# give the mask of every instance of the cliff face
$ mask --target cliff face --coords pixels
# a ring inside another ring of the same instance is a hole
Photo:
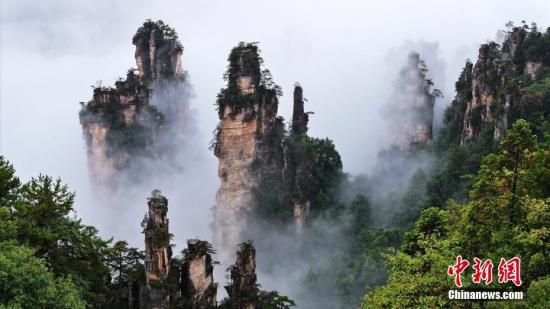
[[[216,196],[215,217],[215,244],[220,250],[220,258],[227,262],[232,247],[246,239],[254,239],[256,234],[250,221],[260,222],[260,230],[266,231],[266,226],[275,225],[279,227],[294,221],[298,229],[302,229],[310,212],[316,205],[311,201],[319,201],[319,209],[328,203],[327,192],[334,192],[342,174],[342,163],[333,143],[328,139],[319,139],[311,138],[307,135],[309,115],[304,109],[303,88],[297,84],[294,90],[294,107],[290,134],[285,131],[283,118],[277,116],[278,97],[281,93],[279,87],[275,85],[268,70],[260,70],[262,60],[256,45],[242,43],[230,52],[228,69],[225,76],[228,85],[219,92],[217,103],[220,120],[211,147],[220,162],[218,172],[221,184]]]
[[[303,89],[299,84],[296,84],[294,89],[293,96],[293,111],[291,129],[291,134],[296,135],[303,135],[307,134],[308,129],[309,115],[308,113],[304,112],[304,108]]]
[[[92,100],[85,105],[80,113],[80,119],[88,150],[88,159],[89,171],[95,184],[104,184],[106,188],[113,184],[113,178],[117,171],[127,168],[130,156],[155,156],[154,142],[161,131],[164,118],[155,108],[149,105],[149,90],[134,71],[130,69],[125,80],[117,81],[114,88],[100,86],[95,88]]]
[[[123,307],[151,309],[185,308],[194,309],[209,309],[218,308],[218,303],[216,298],[218,284],[214,282],[214,262],[211,256],[216,253],[211,244],[204,240],[192,239],[187,241],[187,248],[182,251],[183,257],[172,257],[171,236],[169,232],[168,207],[168,200],[158,190],[154,190],[148,200],[148,211],[142,223],[143,231],[145,235],[145,248],[144,265],[145,287],[139,277],[128,282],[129,288],[129,295]],[[250,240],[240,244],[235,264],[228,269],[230,282],[226,287],[229,297],[224,299],[219,307],[224,308],[288,308],[292,301],[274,291],[268,292],[260,290],[257,283],[256,270],[256,252]]]
[[[310,211],[310,201],[299,192],[303,189],[299,180],[302,177],[311,177],[311,161],[303,160],[299,153],[299,147],[292,147],[297,143],[293,143],[307,138],[309,115],[304,110],[303,88],[297,84],[294,89],[293,114],[291,126],[291,134],[285,145],[285,152],[284,181],[288,192],[292,192],[291,200],[294,218],[298,232],[303,229]]]
[[[260,286],[257,281],[256,268],[256,251],[251,241],[247,241],[240,244],[236,256],[236,262],[228,269],[230,273],[229,276],[230,281],[225,288],[229,296],[223,300],[219,307],[224,308],[254,309],[267,308],[275,308],[288,309],[295,306],[295,302],[280,294],[276,291],[269,291],[260,290]]]
[[[229,302],[236,308],[245,309],[253,309],[258,308],[259,295],[259,291],[257,283],[256,268],[256,254],[255,249],[250,242],[245,242],[240,245],[240,249],[237,253],[236,263],[230,267],[230,284],[224,288],[227,290]]]
[[[188,246],[184,253],[185,253],[182,276],[182,295],[190,309],[209,309],[216,307],[216,298],[217,286],[214,282],[213,277],[213,263],[211,255],[213,250],[208,242],[195,239],[187,241]]]
[[[181,55],[183,51],[183,47],[179,41],[176,32],[171,28],[161,22],[146,21],[133,37],[133,44],[136,46],[135,57],[140,77],[146,80],[160,80],[168,78],[174,78],[182,75]]]
[[[509,107],[511,98],[510,96],[499,97],[498,90],[504,86],[507,81],[507,65],[503,63],[503,58],[499,46],[495,43],[489,43],[481,46],[479,51],[478,60],[472,68],[470,90],[471,88],[471,99],[466,101],[465,110],[465,114],[461,139],[461,145],[467,140],[478,135],[481,131],[483,123],[493,122],[495,139],[501,137],[506,126],[507,111]],[[497,110],[497,107],[502,107],[502,110]]]
[[[384,114],[388,121],[390,135],[388,140],[390,144],[394,144],[404,149],[409,149],[412,145],[425,143],[432,139],[433,110],[436,97],[440,96],[439,90],[432,88],[433,83],[427,76],[428,69],[418,53],[412,51],[408,56],[407,64],[401,70],[397,79],[394,83],[395,88],[391,97],[391,100],[384,111]]]
[[[548,65],[549,57],[544,51],[544,40],[542,35],[537,29],[524,26],[511,29],[508,33],[501,47],[493,42],[484,44],[480,47],[477,60],[474,64],[467,62],[460,79],[456,84],[457,94],[453,103],[456,112],[463,115],[455,116],[455,120],[462,120],[457,126],[461,130],[460,143],[464,144],[469,140],[478,136],[485,130],[492,135],[494,140],[502,138],[510,123],[514,122],[519,116],[523,93],[522,89],[536,78],[538,72],[544,67]]]
[[[92,182],[99,192],[108,192],[113,190],[122,179],[139,179],[148,172],[143,160],[157,160],[161,158],[170,158],[173,146],[166,137],[176,122],[185,122],[185,117],[179,117],[186,112],[180,99],[168,99],[164,88],[159,90],[157,85],[171,84],[178,85],[177,89],[185,86],[185,75],[181,68],[180,56],[183,50],[174,31],[160,21],[156,22],[147,21],[137,32],[133,39],[136,49],[135,56],[138,70],[130,69],[125,79],[119,79],[112,88],[98,84],[93,93],[93,98],[88,102],[83,104],[79,115],[88,152],[88,164]]]
[[[145,268],[147,287],[146,285],[145,302],[147,308],[168,308],[170,301],[166,284],[170,270],[172,253],[172,249],[170,245],[170,234],[168,229],[169,222],[167,217],[168,203],[167,199],[159,193],[161,192],[155,189],[148,201],[149,212],[144,219],[142,225],[144,227],[145,241]]]
[[[265,79],[265,74],[259,71],[261,59],[255,45],[242,43],[238,47],[234,48],[229,58],[229,68],[226,78],[229,84],[218,94],[218,109],[220,121],[217,130],[213,146],[215,154],[219,161],[218,174],[220,178],[221,184],[216,196],[215,223],[215,242],[221,251],[222,259],[227,258],[231,248],[243,239],[243,233],[246,229],[247,221],[252,214],[255,203],[254,192],[261,181],[263,176],[277,165],[282,153],[282,149],[276,137],[282,134],[282,119],[277,118],[278,101],[277,96],[277,89],[269,86]]]

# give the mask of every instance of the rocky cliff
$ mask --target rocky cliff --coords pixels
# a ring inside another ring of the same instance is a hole
[[[213,281],[213,262],[211,254],[215,252],[208,242],[195,239],[187,241],[187,249],[184,250],[184,260],[182,276],[182,296],[186,303],[188,308],[193,309],[205,309],[214,308],[216,305],[217,284]]]
[[[549,43],[535,25],[529,27],[525,25],[521,27],[512,27],[507,33],[502,46],[494,42],[491,42],[481,45],[475,65],[468,60],[456,86],[457,93],[452,105],[452,114],[447,115],[447,119],[455,125],[461,133],[459,139],[460,144],[464,144],[483,133],[490,135],[496,140],[502,138],[509,125],[520,117],[529,117],[529,115],[523,115],[526,99],[524,89],[539,78],[545,78],[537,74],[550,64],[550,56],[547,51]]]
[[[260,290],[260,285],[257,281],[256,268],[256,250],[251,241],[245,241],[239,245],[239,249],[236,254],[236,262],[228,268],[229,273],[228,279],[231,281],[225,287],[229,296],[221,301],[219,308],[249,309],[272,308],[288,309],[295,306],[294,302],[285,296],[281,295],[276,291],[268,291]]]
[[[440,91],[433,88],[433,83],[427,75],[428,69],[421,57],[417,52],[411,52],[408,56],[406,65],[400,70],[398,78],[394,82],[394,90],[390,101],[384,109],[384,116],[387,118],[388,132],[391,132],[388,139],[389,144],[394,144],[404,149],[409,149],[412,145],[425,143],[432,139],[433,135],[432,131],[433,121],[434,106],[436,98],[441,95]]]
[[[216,252],[209,242],[197,239],[187,240],[187,248],[182,251],[184,257],[173,257],[170,242],[172,236],[169,232],[168,207],[168,200],[158,190],[154,190],[148,200],[148,211],[142,223],[143,231],[145,235],[145,251],[143,264],[145,271],[128,282],[130,295],[125,300],[121,307],[151,309],[186,308],[184,309],[243,308],[255,309],[260,308],[279,308],[286,309],[294,302],[275,291],[268,292],[260,290],[256,275],[256,252],[251,241],[241,243],[237,252],[236,262],[228,269],[229,273],[227,277],[230,281],[227,287],[228,295],[219,306],[216,298],[218,285],[214,280],[214,265],[219,263],[214,261],[212,257]]]
[[[181,64],[181,56],[183,49],[174,30],[161,21],[155,22],[148,20],[138,30],[133,39],[133,43],[136,47],[135,56],[138,69],[129,70],[125,79],[119,79],[112,88],[98,83],[93,91],[93,97],[88,103],[82,103],[82,108],[79,115],[87,148],[89,170],[92,182],[100,192],[110,192],[123,180],[132,180],[141,179],[154,167],[146,162],[170,158],[175,147],[168,135],[172,135],[174,126],[180,127],[186,120],[185,115],[187,111],[182,101],[185,97],[181,95],[177,97],[173,94],[180,94],[187,86]]]
[[[281,159],[282,151],[280,139],[283,133],[282,119],[277,117],[279,88],[273,84],[268,73],[260,70],[261,59],[257,45],[241,43],[230,52],[228,70],[225,77],[227,85],[218,95],[218,112],[220,120],[212,147],[219,161],[218,173],[221,183],[216,196],[215,219],[215,244],[220,248],[221,258],[226,260],[231,249],[243,239],[243,233],[247,228],[247,220],[251,217],[255,203],[254,192],[261,182],[263,175],[274,169]]]
[[[265,232],[269,225],[284,226],[294,221],[299,230],[303,228],[311,209],[324,207],[328,202],[327,195],[332,197],[342,173],[342,163],[333,143],[328,139],[320,139],[310,138],[307,134],[310,113],[304,111],[303,89],[298,83],[294,87],[294,108],[289,133],[284,129],[284,118],[277,116],[278,96],[282,94],[279,87],[274,83],[268,70],[261,70],[262,59],[255,44],[241,43],[230,52],[228,69],[224,77],[228,85],[219,92],[217,101],[219,122],[211,148],[219,160],[218,174],[221,182],[216,198],[215,215],[215,244],[219,248],[221,261],[227,261],[232,247],[246,239],[255,239],[259,230]],[[254,220],[257,224],[255,231],[250,223]]]
[[[176,78],[183,75],[181,59],[183,48],[174,29],[165,24],[161,21],[153,22],[149,20],[144,23],[138,30],[134,36],[132,42],[136,47],[135,58],[140,77],[147,81],[155,80],[157,81],[172,78]]]
[[[142,224],[144,228],[145,240],[145,259],[146,289],[145,298],[146,308],[167,308],[171,302],[166,284],[170,270],[172,254],[172,249],[170,245],[169,221],[167,217],[168,205],[168,201],[158,190],[154,190],[148,200],[148,212],[145,217]]]
[[[311,177],[312,171],[311,161],[303,160],[299,145],[304,140],[308,138],[307,134],[308,128],[309,114],[304,111],[303,87],[296,83],[293,94],[293,111],[290,135],[284,144],[285,154],[285,164],[283,172],[285,186],[288,192],[291,192],[290,203],[292,204],[293,214],[298,232],[303,230],[304,226],[309,215],[311,203],[309,199],[301,193],[304,189],[299,178],[307,177]]]
[[[234,308],[245,309],[253,309],[258,308],[259,296],[260,291],[257,284],[256,267],[256,252],[251,242],[244,242],[240,244],[240,248],[237,252],[236,262],[230,268],[230,284],[224,288],[227,290],[229,301]]]
[[[296,83],[294,88],[293,97],[293,111],[291,127],[291,134],[296,135],[302,135],[307,134],[308,128],[309,117],[309,113],[304,112],[304,106],[303,89],[300,84]]]

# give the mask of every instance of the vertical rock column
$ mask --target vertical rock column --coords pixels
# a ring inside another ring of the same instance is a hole
[[[230,259],[232,248],[244,239],[243,233],[247,230],[248,219],[252,216],[255,204],[254,191],[260,184],[263,176],[270,167],[270,157],[282,150],[272,148],[273,144],[268,142],[275,126],[278,106],[276,91],[260,83],[261,76],[260,67],[261,60],[257,47],[253,44],[243,44],[232,50],[229,60],[229,67],[226,77],[228,83],[218,96],[218,110],[220,120],[215,138],[214,152],[219,161],[218,173],[220,180],[220,187],[216,195],[215,218],[215,245],[219,250],[219,258],[224,262]]]
[[[256,268],[255,249],[251,242],[245,242],[240,245],[240,249],[237,253],[237,258],[235,264],[230,267],[230,277],[231,281],[229,285],[225,287],[227,291],[230,302],[235,308],[246,309],[255,309],[259,299],[259,290],[257,284],[257,277],[255,272]]]
[[[293,105],[292,130],[292,135],[303,135],[307,134],[308,129],[307,124],[308,126],[309,117],[308,113],[304,113],[304,109],[303,88],[298,84],[296,84],[294,89],[293,98],[294,98]]]
[[[413,145],[426,143],[432,139],[433,111],[436,97],[440,95],[439,90],[433,89],[433,83],[427,76],[428,68],[417,52],[411,52],[408,56],[406,65],[400,70],[398,78],[394,81],[394,89],[390,99],[383,112],[383,116],[387,118],[388,146],[396,145],[405,150],[409,150]]]
[[[476,137],[479,134],[484,123],[495,121],[496,115],[491,111],[491,107],[495,104],[498,99],[497,91],[499,80],[493,77],[489,78],[490,75],[498,77],[497,73],[500,69],[500,52],[498,44],[494,43],[489,43],[481,46],[479,52],[478,59],[472,70],[471,99],[467,102],[464,120],[461,144],[464,144],[466,140]]]
[[[466,97],[464,108],[462,131],[460,142],[463,146],[469,140],[478,136],[484,127],[493,130],[493,139],[498,140],[504,136],[510,120],[510,109],[517,105],[521,98],[521,92],[515,89],[514,75],[524,74],[529,75],[533,78],[542,66],[542,62],[527,61],[523,66],[517,66],[516,59],[527,34],[526,30],[520,27],[515,27],[507,36],[501,47],[496,42],[491,42],[481,45],[475,65],[467,65],[465,69],[470,71],[471,79],[470,83],[462,86],[465,90],[466,96],[457,92],[456,101]]]
[[[149,210],[142,224],[144,228],[145,240],[145,258],[146,288],[145,299],[146,308],[167,308],[170,304],[170,300],[167,292],[166,283],[170,269],[172,250],[170,243],[169,222],[167,217],[168,201],[158,190],[154,190],[148,200],[148,204]]]
[[[295,192],[294,197],[292,200],[293,206],[293,213],[298,231],[302,231],[309,213],[310,205],[310,201],[302,199],[297,193],[300,189],[297,179],[299,174],[307,173],[308,169],[307,164],[309,162],[302,162],[295,157],[295,151],[287,151],[286,168],[287,181],[289,185],[288,189],[291,192]],[[303,88],[298,84],[296,84],[294,90],[293,114],[291,128],[292,137],[298,139],[307,138],[309,115],[304,110]]]
[[[181,56],[183,51],[183,47],[179,41],[175,30],[169,27],[161,21],[155,22],[148,20],[138,30],[134,36],[132,42],[136,46],[135,55],[136,63],[138,68],[140,77],[146,80],[159,80],[173,78],[179,76],[183,73],[181,62]]]
[[[79,116],[87,148],[88,168],[95,191],[108,199],[118,186],[126,181],[135,182],[145,178],[140,176],[149,174],[151,170],[147,168],[148,164],[143,164],[143,159],[159,162],[174,155],[176,145],[181,146],[180,141],[175,139],[169,129],[173,127],[181,127],[189,120],[185,117],[187,110],[183,101],[186,87],[185,74],[181,65],[182,46],[175,31],[161,21],[155,22],[148,20],[137,31],[132,41],[135,46],[135,59],[138,69],[130,69],[125,79],[118,79],[113,87],[104,86],[100,83],[94,88],[93,99],[83,104]]]
[[[216,295],[217,285],[213,280],[213,263],[211,255],[214,252],[211,246],[207,241],[203,241],[196,239],[192,239],[187,242],[188,246],[184,251],[184,260],[182,278],[182,295],[189,309],[207,309],[216,307]]]

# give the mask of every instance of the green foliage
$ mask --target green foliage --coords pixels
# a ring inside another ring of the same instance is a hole
[[[522,118],[528,121],[536,134],[542,139],[545,132],[550,132],[550,76],[540,80],[538,76],[542,76],[542,72],[537,75],[537,80],[527,87],[523,89],[523,95],[517,108],[518,117]]]
[[[339,186],[344,177],[341,158],[330,138],[322,139],[294,135],[286,136],[284,134],[271,138],[280,144],[283,139],[288,165],[292,164],[291,173],[284,179],[280,170],[268,175],[254,193],[258,202],[258,211],[260,216],[271,221],[284,221],[290,219],[293,212],[292,205],[296,202],[304,202],[309,201],[311,214],[315,216],[325,214],[325,210],[331,209],[331,205],[336,205],[337,201]],[[276,142],[271,142],[270,150],[276,148]],[[266,162],[255,162],[260,166]],[[281,134],[281,130],[275,130],[277,134]]]
[[[166,226],[157,226],[159,227],[154,227],[147,233],[146,234],[146,241],[151,243],[151,245],[157,248],[164,247],[166,247],[170,245],[170,241],[173,235],[168,231],[168,227]]]
[[[106,290],[105,282],[110,270],[103,264],[103,257],[108,247],[108,243],[99,237],[95,228],[81,224],[80,220],[70,217],[73,211],[74,193],[68,191],[68,187],[62,184],[60,179],[54,180],[50,177],[41,175],[37,178],[33,178],[21,187],[21,193],[18,201],[14,206],[14,219],[17,223],[17,239],[22,243],[35,248],[38,256],[45,258],[55,274],[70,274],[78,285],[85,287],[83,291],[84,299],[92,303],[100,300],[102,295]]]
[[[434,142],[434,147],[432,151],[432,155],[435,159],[434,168],[426,180],[426,196],[423,198],[419,197],[417,201],[424,200],[424,206],[419,208],[435,206],[436,207],[442,207],[450,197],[459,201],[463,201],[467,199],[466,189],[470,183],[469,178],[465,176],[477,172],[484,156],[492,152],[495,148],[495,144],[493,131],[494,125],[493,121],[482,125],[479,134],[474,138],[469,140],[462,146],[458,144],[459,135],[449,139],[452,130],[457,130],[457,126],[449,125],[441,131]],[[414,213],[409,213],[408,219],[414,219]],[[412,186],[418,186],[418,182],[414,182]]]
[[[351,218],[351,231],[352,235],[359,235],[363,229],[371,225],[371,206],[368,198],[363,195],[359,194],[355,198],[351,203],[349,210]]]
[[[231,106],[233,110],[232,115],[235,115],[243,109],[251,108],[264,95],[267,99],[264,101],[268,104],[274,102],[276,104],[276,97],[282,95],[282,91],[280,87],[274,83],[272,76],[269,70],[261,68],[263,61],[260,50],[256,42],[249,43],[241,42],[237,46],[232,49],[228,58],[229,63],[223,79],[227,81],[227,86],[221,89],[217,96],[216,104],[219,117],[222,120],[226,106]],[[238,88],[237,81],[240,76],[248,76],[251,80],[251,85],[254,89],[254,93],[244,93]]]
[[[550,276],[546,276],[536,280],[532,282],[527,292],[527,301],[529,308],[536,309],[544,309],[550,307]]]
[[[287,203],[289,200],[283,183],[283,179],[281,173],[274,172],[269,174],[266,178],[264,178],[260,186],[254,191],[254,195],[257,201],[257,212],[260,217],[272,223],[276,223],[287,220],[292,216],[292,209]]]
[[[295,302],[286,296],[280,294],[276,291],[272,291],[268,292],[264,291],[260,291],[258,308],[267,309],[289,309],[296,306]]]
[[[393,215],[390,225],[403,230],[409,228],[411,224],[418,216],[421,210],[427,205],[428,201],[427,183],[429,179],[427,174],[422,169],[418,169],[409,181],[410,184],[405,193],[401,198],[399,206],[395,206],[396,213]]]
[[[521,50],[523,59],[526,61],[532,61],[537,62],[548,61],[550,58],[550,29],[547,29],[545,33],[540,33],[535,23],[534,26],[529,29],[526,34],[525,38],[522,43]]]
[[[69,309],[80,308],[86,308],[86,304],[80,297],[80,291],[73,283],[70,277],[55,277],[53,273],[49,270],[44,260],[36,257],[34,250],[27,247],[18,245],[12,241],[0,242],[0,308],[65,308]]]
[[[415,223],[413,229],[405,233],[403,243],[401,247],[404,253],[413,255],[416,253],[424,253],[422,250],[422,242],[434,238],[439,239],[444,237],[447,235],[449,222],[449,217],[448,213],[438,208],[427,208],[421,212],[421,215]]]
[[[532,134],[526,121],[520,120],[513,124],[506,137],[501,143],[497,152],[484,157],[480,170],[473,179],[470,195],[471,201],[462,206],[452,202],[447,203],[446,209],[431,208],[424,210],[411,231],[407,232],[401,249],[386,256],[389,269],[389,278],[385,285],[371,291],[364,297],[363,308],[395,307],[448,307],[456,304],[446,298],[446,292],[453,287],[452,278],[446,275],[447,266],[453,263],[454,258],[461,253],[468,260],[476,257],[489,258],[496,262],[502,257],[509,258],[516,256],[521,257],[523,267],[522,272],[523,290],[532,291],[533,299],[527,302],[534,305],[542,301],[546,287],[546,279],[538,279],[550,273],[549,245],[550,237],[550,222],[548,215],[550,208],[550,197],[547,190],[548,168],[540,169],[546,166],[550,155],[546,145],[539,145],[536,136]],[[510,285],[493,283],[497,288],[510,289]],[[466,288],[472,286],[468,279],[465,284]]]
[[[258,46],[258,42],[253,42],[247,43],[243,42],[239,42],[238,46],[234,47],[231,51],[228,59],[229,65],[223,79],[229,82],[234,82],[240,74],[250,76],[257,79],[261,76],[261,66],[263,63],[262,57],[260,56],[261,52]]]
[[[292,135],[288,137],[285,141],[290,159],[298,164],[293,191],[290,194],[294,200],[305,201],[312,201],[312,211],[318,213],[326,209],[331,205],[336,204],[336,193],[343,176],[343,167],[340,155],[336,150],[333,141],[327,138],[323,139]]]
[[[167,46],[178,50],[183,51],[183,47],[179,41],[178,36],[175,30],[164,23],[162,20],[154,21],[147,19],[141,27],[137,31],[132,40],[133,45],[137,45],[141,40],[145,40],[143,44],[149,44],[149,38],[152,34],[154,36],[154,40],[157,48]]]
[[[361,296],[367,291],[385,282],[387,278],[386,267],[383,260],[383,253],[392,248],[397,248],[401,240],[400,234],[397,230],[393,230],[364,226],[362,231],[357,234],[351,234],[352,241],[349,251],[343,256],[343,260],[339,261],[332,265],[340,265],[336,268],[335,289],[336,295],[342,305],[345,307],[351,306],[356,307]]]
[[[21,184],[19,178],[15,174],[15,170],[11,164],[2,156],[0,156],[0,207],[4,206],[12,205],[15,200],[18,192],[17,192]]]
[[[124,304],[128,304],[129,289],[133,289],[133,295],[139,295],[139,285],[144,279],[142,260],[144,255],[135,248],[129,248],[125,242],[118,242],[111,247],[110,241],[102,240],[94,227],[84,225],[74,215],[73,205],[75,196],[61,180],[41,175],[23,184],[19,184],[12,165],[0,157],[0,178],[1,197],[5,204],[0,205],[0,260],[6,258],[11,261],[7,274],[0,266],[0,284],[13,285],[13,289],[0,293],[0,300],[9,305],[22,303],[21,308],[45,307],[50,308],[81,308],[86,302],[90,307],[113,308],[126,308]],[[20,278],[22,284],[36,285],[36,293],[23,286],[17,280],[1,281],[10,276]],[[15,272],[29,273],[26,275],[15,275]],[[19,302],[27,297],[29,301]]]
[[[140,288],[145,285],[145,275],[143,263],[144,254],[135,248],[129,247],[127,241],[117,241],[110,249],[105,256],[106,262],[110,269],[112,280],[102,302],[94,305],[97,307],[106,308],[133,308],[133,305],[139,303]]]
[[[220,119],[222,118],[226,106],[231,106],[235,109],[234,114],[241,110],[245,108],[251,108],[255,102],[256,96],[255,94],[243,94],[235,87],[228,86],[228,88],[221,89],[217,96],[217,108]]]
[[[405,84],[412,85],[418,88],[417,93],[425,95],[430,99],[430,104],[432,107],[435,102],[435,98],[442,97],[442,92],[438,89],[433,89],[433,82],[428,76],[428,68],[424,60],[421,59],[419,53],[412,51],[408,56],[409,65],[402,69],[400,73],[400,76]],[[418,83],[418,81],[422,81],[422,83]]]
[[[362,308],[438,308],[449,307],[447,296],[447,292],[452,286],[452,281],[446,274],[446,269],[450,262],[455,257],[449,249],[449,245],[448,241],[436,242],[426,241],[421,243],[424,254],[412,256],[401,252],[391,252],[386,256],[387,262],[390,268],[388,280],[385,285],[374,289],[367,294],[363,300]]]
[[[213,255],[217,252],[213,249],[212,243],[211,245],[208,241],[197,240],[196,239],[192,240],[188,240],[188,244],[193,241],[192,248],[193,246],[193,251],[192,251],[187,248],[182,251],[183,255],[184,255],[186,260],[190,260],[196,257],[198,257],[206,255]]]

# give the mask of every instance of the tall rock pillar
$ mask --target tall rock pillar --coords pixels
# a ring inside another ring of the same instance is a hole
[[[281,118],[277,118],[278,98],[278,88],[273,86],[269,76],[260,70],[261,59],[256,45],[242,43],[231,51],[228,70],[226,74],[227,86],[220,91],[217,103],[220,120],[212,147],[219,162],[218,173],[221,184],[216,196],[215,217],[215,245],[219,250],[219,258],[223,261],[228,261],[233,247],[242,241],[255,207],[254,191],[260,184],[265,174],[274,169],[275,161],[282,156],[281,142],[276,139],[282,136],[283,124]]]
[[[129,69],[125,78],[117,80],[113,88],[99,83],[94,87],[92,100],[83,103],[79,116],[87,149],[88,167],[92,184],[96,192],[108,199],[119,184],[148,178],[141,176],[149,174],[152,165],[143,163],[144,159],[156,163],[166,161],[174,156],[177,148],[181,145],[179,140],[173,137],[188,122],[187,107],[185,102],[188,86],[185,73],[181,66],[181,57],[183,49],[175,31],[161,21],[154,22],[148,19],[137,31],[132,41],[135,46],[135,59],[138,69]]]
[[[387,118],[388,146],[392,145],[396,145],[403,149],[407,150],[417,144],[423,144],[432,139],[432,133],[435,99],[442,94],[438,90],[433,88],[433,83],[427,75],[428,69],[424,62],[417,52],[411,52],[408,56],[406,65],[400,70],[398,78],[394,81],[394,90],[390,99],[383,112],[385,118]]]
[[[148,212],[145,217],[142,224],[144,228],[145,240],[145,260],[146,286],[145,300],[146,308],[157,309],[169,308],[170,301],[166,287],[166,283],[170,270],[172,251],[170,244],[169,221],[167,217],[168,205],[168,200],[158,190],[154,190],[148,200]]]
[[[294,193],[292,199],[293,209],[293,213],[295,220],[297,230],[302,231],[309,213],[310,207],[310,201],[306,199],[300,194],[301,188],[299,178],[309,174],[310,164],[299,159],[299,150],[291,147],[286,147],[285,166],[285,175],[288,191]],[[291,138],[295,142],[302,141],[308,138],[307,134],[308,128],[309,114],[304,111],[303,89],[297,82],[294,88],[293,99],[293,113],[291,127]]]
[[[256,266],[256,252],[251,242],[245,242],[240,245],[240,249],[237,253],[236,263],[230,267],[230,284],[224,288],[226,288],[230,302],[235,308],[246,309],[255,309],[259,300],[259,290],[257,285]]]
[[[216,299],[217,285],[213,280],[213,263],[211,255],[214,251],[208,242],[195,239],[187,241],[188,247],[184,251],[184,260],[182,278],[182,295],[189,309],[210,309],[216,307]]]
[[[292,124],[291,126],[293,135],[302,135],[307,134],[308,127],[307,127],[309,119],[308,113],[304,113],[304,109],[303,88],[298,84],[296,84],[294,89],[293,98],[294,98],[293,103],[293,109]]]

